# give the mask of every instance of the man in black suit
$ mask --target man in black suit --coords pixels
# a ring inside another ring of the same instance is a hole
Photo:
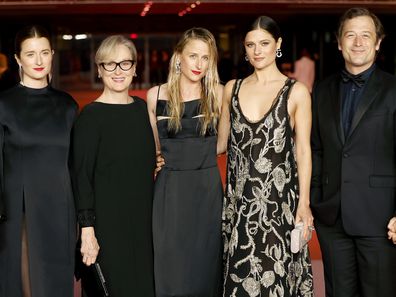
[[[364,8],[351,8],[341,17],[338,32],[338,47],[345,61],[345,70],[326,79],[315,87],[313,94],[313,124],[312,133],[313,171],[311,187],[311,207],[313,211],[324,263],[326,293],[326,297],[396,297],[396,217],[396,116],[396,78],[378,69],[374,62],[384,36],[382,24],[376,16]]]

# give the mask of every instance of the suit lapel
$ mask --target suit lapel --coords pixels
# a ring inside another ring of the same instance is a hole
[[[336,76],[336,77],[332,82],[330,86],[329,94],[332,99],[334,112],[333,113],[335,116],[335,123],[337,131],[337,133],[342,144],[344,144],[345,140],[344,132],[341,119],[341,102],[340,81],[340,76]]]
[[[381,88],[380,84],[380,80],[377,68],[372,74],[367,83],[358,104],[357,109],[355,113],[353,118],[352,123],[348,137],[351,135],[358,125],[363,116],[371,104],[375,99],[377,97],[378,93]]]

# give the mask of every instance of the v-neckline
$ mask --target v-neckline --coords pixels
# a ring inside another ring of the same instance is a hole
[[[263,116],[256,121],[253,121],[248,118],[243,111],[241,104],[240,106],[239,93],[242,82],[241,80],[240,87],[238,88],[238,92],[234,95],[236,95],[237,105],[243,118],[249,123],[252,124],[257,124],[261,122],[266,119],[269,114],[271,113],[275,106],[277,106],[280,98],[280,96],[288,82],[289,82],[290,78],[287,78],[284,83],[282,87],[279,90],[276,96],[272,101],[271,105],[267,112],[265,112]]]

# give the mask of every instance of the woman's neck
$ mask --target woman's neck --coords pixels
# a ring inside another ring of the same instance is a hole
[[[39,89],[44,88],[48,86],[48,82],[46,77],[43,79],[38,80],[25,77],[24,76],[20,82],[20,84],[29,88]]]
[[[183,101],[187,101],[195,99],[199,99],[201,96],[201,90],[202,90],[200,81],[196,82],[193,82],[185,79],[181,79],[180,82],[180,88],[181,96]]]
[[[116,92],[105,89],[101,95],[95,101],[112,104],[128,104],[132,102],[133,100],[129,95],[128,90],[121,92]]]
[[[273,67],[268,67],[261,69],[255,69],[254,73],[251,75],[252,79],[258,80],[256,81],[264,84],[272,82],[286,79],[286,76],[280,72],[278,68],[274,65]]]

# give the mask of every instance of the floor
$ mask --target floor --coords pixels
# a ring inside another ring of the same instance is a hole
[[[315,297],[324,297],[325,295],[324,287],[323,268],[322,261],[320,260],[312,260],[312,265],[314,280],[314,289]],[[80,283],[76,281],[75,286],[74,293],[74,297],[81,297],[80,290]]]

